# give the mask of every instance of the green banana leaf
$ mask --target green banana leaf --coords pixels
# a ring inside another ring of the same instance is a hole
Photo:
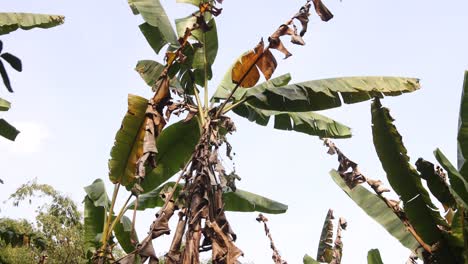
[[[265,110],[254,107],[248,101],[234,108],[234,113],[260,125],[266,126],[271,118],[269,117],[274,117],[274,128],[282,130],[291,130],[315,136],[331,138],[347,138],[351,137],[351,129],[348,127],[330,118],[314,112],[286,112]],[[249,89],[259,90],[268,87],[277,87],[287,85],[291,78],[289,74],[285,74]],[[235,92],[238,98],[242,98],[243,94]],[[246,91],[244,88],[240,91]]]
[[[464,178],[451,163],[443,153],[440,149],[436,149],[434,152],[435,157],[439,163],[447,172],[449,178],[450,184],[449,190],[455,198],[458,204],[465,208],[468,208],[468,182]]]
[[[84,241],[85,249],[88,255],[93,253],[99,248],[100,244],[100,237],[102,234],[104,225],[106,210],[110,207],[110,202],[106,192],[104,184],[101,179],[96,179],[92,184],[84,188],[86,193],[84,200]]]
[[[438,225],[447,227],[448,225],[440,215],[437,209],[432,202],[427,191],[423,186],[418,172],[409,164],[409,158],[407,155],[407,151],[402,142],[402,138],[393,123],[394,119],[390,115],[389,110],[381,105],[380,101],[376,98],[372,105],[372,128],[374,144],[377,154],[386,173],[390,184],[395,191],[402,199],[404,209],[409,220],[419,235],[429,246],[439,241],[445,242],[441,231]],[[447,247],[443,247],[437,253],[435,257],[441,261],[447,263],[455,263],[453,255],[450,254]]]
[[[308,254],[304,255],[303,260],[303,264],[319,264],[321,263],[317,261],[308,255],[306,255]]]
[[[381,258],[380,253],[378,249],[372,249],[368,251],[367,259],[367,263],[370,264],[383,264],[383,262]]]
[[[116,225],[114,229],[114,232],[116,237],[119,244],[122,248],[127,254],[135,250],[135,246],[132,242],[132,240],[136,242],[138,242],[138,238],[136,235],[136,231],[133,235],[132,232],[132,223],[130,219],[126,216],[124,215]]]
[[[211,67],[214,62],[215,61],[218,49],[218,40],[216,23],[213,17],[206,23],[211,30],[205,32],[200,29],[193,30],[191,38],[201,43],[201,47],[195,49],[195,52],[193,56],[192,67],[194,70],[195,83],[201,86],[205,86],[205,75],[209,81],[212,77],[212,72]],[[177,33],[179,37],[183,37],[185,32],[186,28],[191,28],[196,22],[196,17],[191,15],[185,18],[177,19],[175,20]]]
[[[344,77],[328,79],[316,80],[293,84],[282,87],[270,87],[266,88],[261,91],[255,90],[247,90],[245,95],[251,105],[261,109],[279,111],[300,112],[322,110],[338,107],[342,105],[341,97],[344,103],[349,104],[365,101],[376,97],[391,96],[395,96],[414,91],[420,88],[419,79],[398,77]]]
[[[158,27],[153,26],[146,22],[139,25],[139,28],[145,38],[150,46],[155,52],[158,55],[160,51],[167,43]]]
[[[164,9],[159,0],[128,0],[128,4],[129,4],[134,14],[136,15],[140,14],[147,23],[152,26],[158,28],[164,39],[166,43],[170,43],[177,46],[178,45],[177,37],[172,27],[169,19]]]
[[[407,230],[405,226],[401,221],[387,205],[384,201],[380,199],[377,195],[360,185],[358,185],[351,190],[336,170],[331,170],[330,174],[334,182],[367,214],[384,228],[385,228],[387,232],[397,239],[401,244],[411,250],[415,250],[419,245],[415,239]]]
[[[156,155],[156,168],[150,171],[147,170],[147,175],[141,185],[145,193],[155,189],[175,174],[180,171],[189,160],[195,149],[195,148],[199,141],[201,134],[201,129],[197,117],[193,117],[189,122],[180,121],[171,125],[164,129],[157,139],[156,143],[158,151]]]
[[[136,163],[138,159],[138,151],[141,147],[143,143],[144,133],[144,127],[145,114],[148,104],[148,100],[138,96],[129,94],[128,99],[128,110],[122,122],[121,128],[120,128],[115,137],[114,145],[111,150],[111,157],[108,163],[109,171],[109,177],[113,184],[119,183],[125,186],[129,189],[133,186],[136,167]]]
[[[461,98],[460,110],[459,119],[459,127],[457,139],[458,143],[458,169],[460,173],[466,182],[468,182],[468,165],[465,165],[465,162],[468,157],[468,71],[465,71],[463,88]]]
[[[19,133],[21,132],[5,120],[4,119],[0,119],[0,136],[4,137],[9,140],[14,141]]]
[[[0,111],[8,111],[10,109],[11,105],[12,104],[8,101],[1,98],[0,99]]]
[[[7,34],[20,28],[24,30],[29,30],[33,28],[50,28],[64,23],[65,16],[55,15],[40,14],[24,13],[0,13],[0,35]]]

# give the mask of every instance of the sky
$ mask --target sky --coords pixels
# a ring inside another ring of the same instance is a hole
[[[0,86],[0,96],[12,102],[12,109],[1,115],[22,131],[14,143],[0,138],[0,177],[6,183],[0,186],[0,201],[4,201],[19,185],[35,178],[41,183],[49,183],[81,204],[84,196],[83,188],[97,178],[108,180],[107,162],[116,132],[126,111],[128,93],[151,97],[151,91],[133,69],[139,59],[163,60],[155,55],[139,31],[140,17],[133,15],[126,1],[3,0],[0,6],[3,12],[32,12],[65,15],[65,25],[45,30],[17,31],[0,37],[4,44],[4,51],[17,55],[23,62],[23,73],[9,72],[15,93],[10,94]],[[381,100],[390,109],[413,163],[420,157],[435,162],[432,151],[439,146],[452,161],[456,162],[456,139],[459,105],[464,70],[468,69],[468,38],[466,34],[468,2],[461,0],[441,1],[365,0],[347,1],[323,0],[336,17],[324,24],[312,13],[305,46],[294,46],[288,41],[284,41],[293,56],[283,61],[281,54],[275,53],[279,63],[275,76],[290,72],[295,82],[333,77],[378,75],[416,77],[421,79],[422,89],[414,93]],[[404,263],[410,253],[348,198],[331,179],[328,172],[337,166],[336,157],[326,155],[326,149],[318,138],[294,132],[275,130],[271,127],[261,127],[231,113],[238,131],[229,138],[235,152],[235,167],[242,180],[237,187],[271,198],[289,205],[288,213],[280,215],[267,215],[274,240],[283,257],[290,263],[301,263],[304,253],[315,257],[324,218],[329,208],[348,220],[348,228],[343,234],[344,251],[343,263],[365,263],[368,250],[379,247],[384,263]],[[212,93],[229,66],[242,53],[254,47],[261,37],[266,38],[297,11],[304,1],[255,0],[224,0],[222,15],[217,19],[219,47],[210,88]],[[369,101],[323,112],[352,128],[353,138],[334,141],[349,157],[359,164],[364,175],[387,182],[372,143]],[[238,236],[237,244],[245,253],[244,260],[259,263],[271,263],[271,251],[261,225],[254,220],[258,213],[228,213],[228,217]],[[14,209],[9,202],[1,204],[0,217],[33,218],[36,204]],[[161,0],[170,18],[186,17],[193,10],[192,6]],[[156,211],[146,211],[138,216],[137,229],[141,238],[147,232]],[[169,247],[170,237],[154,241],[156,251],[161,255]],[[111,195],[112,185],[108,184],[107,189]]]

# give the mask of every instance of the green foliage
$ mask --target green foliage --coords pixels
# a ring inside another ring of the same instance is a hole
[[[64,23],[64,17],[59,15],[34,14],[30,13],[0,13],[0,35],[6,34],[16,30],[20,28],[24,30],[29,30],[33,28],[49,28],[54,27],[60,25]]]
[[[380,253],[378,249],[372,249],[368,251],[367,259],[367,263],[370,264],[383,264],[383,262],[381,258]]]
[[[97,179],[90,185],[85,187],[86,194],[84,201],[84,246],[88,256],[89,256],[100,248],[100,239],[102,235],[105,221],[106,217],[106,210],[109,206],[109,202],[103,181],[101,179]]]
[[[178,45],[177,39],[176,35],[164,10],[159,0],[127,0],[132,10],[135,15],[140,14],[147,23],[152,26],[157,28],[160,32],[162,36],[166,43],[170,43],[174,45]]]
[[[0,219],[0,232],[1,236],[0,243],[0,262],[5,263],[35,263],[28,261],[34,258],[36,263],[42,257],[47,255],[47,263],[55,264],[64,263],[85,263],[85,256],[83,238],[84,234],[83,229],[82,216],[73,200],[57,191],[52,186],[44,184],[39,184],[35,181],[23,185],[16,190],[16,192],[9,196],[15,206],[19,206],[22,201],[26,200],[30,201],[37,197],[46,197],[51,199],[50,203],[43,204],[38,208],[35,226],[24,220]],[[27,261],[25,262],[15,262],[17,261]],[[27,249],[27,255],[24,249]]]
[[[303,264],[318,264],[320,263],[308,255],[306,255],[308,254],[304,255],[303,260]]]
[[[389,182],[392,187],[402,199],[406,214],[418,233],[426,243],[433,244],[442,239],[442,235],[437,225],[448,226],[440,216],[435,205],[431,201],[428,193],[421,183],[421,178],[418,173],[409,163],[409,158],[407,155],[407,151],[402,142],[402,138],[393,124],[393,119],[390,115],[389,110],[381,105],[379,100],[375,100],[372,105],[372,128],[375,148],[383,167],[387,175]]]

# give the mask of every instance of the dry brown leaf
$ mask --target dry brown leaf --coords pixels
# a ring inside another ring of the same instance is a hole
[[[288,26],[283,24],[268,38],[269,43],[269,47],[273,49],[276,49],[281,52],[285,55],[285,59],[291,56],[293,55],[286,49],[281,41],[280,37],[286,35],[293,35],[295,31]]]
[[[277,66],[277,62],[275,58],[271,52],[267,49],[263,54],[256,64],[265,77],[266,80],[269,80],[274,72]]]
[[[310,18],[308,18],[310,14],[309,12],[311,4],[308,2],[307,4],[302,7],[301,8],[299,12],[293,17],[298,20],[299,20],[302,26],[302,29],[300,33],[301,38],[306,33],[308,25],[309,19]]]
[[[235,65],[232,70],[232,81],[237,84],[240,84],[240,87],[247,88],[253,87],[258,81],[260,77],[259,71],[255,65],[260,55],[250,50],[247,54],[243,55],[240,61],[237,61]]]
[[[323,3],[321,0],[313,0],[314,6],[317,14],[318,14],[321,19],[321,20],[326,22],[333,18],[333,15],[329,10]]]

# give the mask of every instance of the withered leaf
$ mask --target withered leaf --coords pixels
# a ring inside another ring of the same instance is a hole
[[[323,3],[321,0],[313,0],[314,6],[317,14],[318,14],[321,19],[321,20],[326,22],[332,19],[333,17],[333,15],[329,10]]]
[[[285,55],[285,59],[291,56],[293,55],[286,49],[281,41],[280,37],[286,35],[294,35],[294,30],[288,26],[283,24],[268,38],[270,48],[275,49],[276,49],[281,52]]]
[[[166,102],[167,99],[170,98],[170,92],[169,88],[170,80],[167,76],[165,77],[163,77],[156,82],[155,87],[155,94],[153,98],[154,104],[158,105],[161,102]]]
[[[299,12],[293,17],[298,20],[299,20],[302,26],[302,29],[300,33],[301,38],[306,33],[308,25],[309,19],[310,18],[308,18],[310,14],[309,12],[311,4],[308,2],[307,4],[302,7],[301,8]]]
[[[244,88],[249,88],[254,86],[258,81],[260,77],[259,71],[255,65],[261,53],[255,53],[255,51],[249,51],[247,54],[243,55],[240,61],[237,61],[232,70],[232,81],[237,84]]]
[[[256,64],[265,77],[266,80],[269,80],[274,72],[277,66],[277,62],[275,58],[271,52],[267,49],[267,50],[263,52],[263,56],[258,60]]]

